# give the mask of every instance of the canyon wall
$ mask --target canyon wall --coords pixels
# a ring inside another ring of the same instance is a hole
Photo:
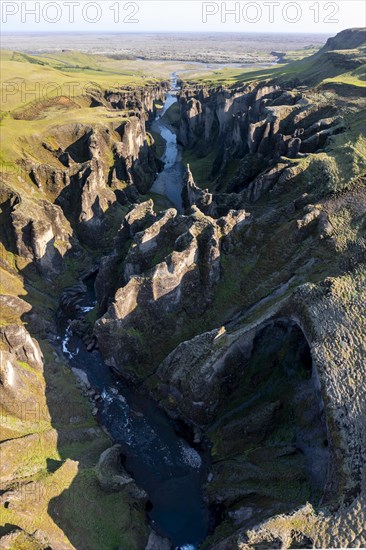
[[[364,476],[363,408],[362,400],[353,405],[353,388],[363,391],[358,381],[365,349],[359,344],[365,331],[360,308],[363,299],[365,242],[363,226],[366,210],[363,176],[357,176],[343,189],[339,173],[332,177],[332,148],[345,130],[334,96],[314,96],[313,90],[287,90],[277,85],[239,87],[234,90],[184,88],[180,97],[181,118],[177,135],[186,150],[194,150],[195,159],[204,158],[220,143],[212,165],[217,176],[208,190],[196,184],[193,171],[188,170],[183,191],[184,217],[169,210],[155,218],[148,204],[131,211],[131,218],[138,221],[137,232],[131,230],[131,221],[127,219],[114,252],[105,260],[97,282],[102,298],[104,315],[95,323],[95,333],[106,361],[121,375],[143,383],[173,418],[186,421],[192,428],[198,441],[203,433],[212,443],[213,465],[204,491],[217,517],[224,518],[206,544],[211,548],[251,548],[261,544],[318,546],[348,544],[364,540],[361,526]],[[220,183],[228,166],[237,159],[237,169],[221,193]],[[108,273],[118,273],[118,284],[103,293],[103,283]],[[343,232],[345,218],[352,229],[346,238]],[[229,538],[223,534],[225,526],[233,533]],[[348,334],[355,333],[356,341],[349,339]],[[336,333],[338,324],[347,328]],[[351,530],[345,538],[343,527]],[[350,378],[345,388],[344,377]]]
[[[162,167],[153,151],[153,142],[147,134],[146,123],[154,116],[156,103],[163,99],[164,83],[145,89],[94,93],[84,114],[87,121],[93,108],[103,107],[108,116],[102,123],[59,123],[34,136],[21,139],[21,154],[14,169],[1,171],[0,215],[1,256],[0,260],[2,325],[0,331],[1,461],[1,546],[5,548],[24,547],[31,549],[52,548],[67,550],[74,548],[100,548],[109,536],[135,548],[147,545],[149,532],[144,513],[146,494],[142,495],[126,474],[125,483],[106,487],[108,475],[105,466],[111,440],[96,423],[89,400],[90,387],[75,379],[62,353],[58,336],[57,315],[60,295],[73,308],[80,295],[80,280],[95,268],[96,257],[113,248],[113,240],[131,204],[150,188],[157,170]],[[93,527],[96,516],[105,519],[97,530]],[[79,287],[79,295],[71,295],[76,283]],[[90,527],[85,533],[80,526],[84,523]],[[128,529],[129,521],[134,525],[133,533]],[[94,469],[99,460],[98,474]]]

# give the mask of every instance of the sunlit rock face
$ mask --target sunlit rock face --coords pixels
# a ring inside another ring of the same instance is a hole
[[[214,290],[220,279],[220,258],[222,249],[229,247],[232,238],[251,218],[243,211],[230,211],[227,216],[215,220],[203,214],[198,208],[194,207],[189,215],[181,216],[173,209],[158,215],[152,224],[133,236],[133,240],[120,268],[122,286],[117,290],[106,314],[94,325],[100,348],[107,362],[118,371],[125,374],[132,373],[135,369],[143,376],[149,373],[164,352],[165,347],[161,348],[160,335],[169,333],[171,338],[178,337],[181,328],[188,316],[195,316],[207,308],[213,295]],[[110,261],[118,264],[118,254],[114,254]],[[148,336],[149,342],[145,347],[142,343]],[[99,274],[97,286],[101,286],[101,279]],[[122,227],[122,234],[126,233]]]

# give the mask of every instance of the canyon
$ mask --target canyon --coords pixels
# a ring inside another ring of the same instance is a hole
[[[172,83],[163,80],[117,89],[90,87],[86,95],[62,102],[63,121],[52,118],[61,105],[58,97],[11,110],[3,120],[24,125],[1,175],[1,224],[2,324],[0,328],[2,428],[1,463],[2,547],[79,549],[266,548],[361,547],[365,545],[365,365],[366,139],[363,124],[365,105],[358,77],[365,62],[364,31],[350,28],[329,41],[316,54],[267,76],[235,75],[236,84],[214,83],[173,75]]]

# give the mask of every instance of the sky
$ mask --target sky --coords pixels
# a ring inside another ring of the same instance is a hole
[[[296,1],[282,0],[233,1],[171,0],[138,0],[134,1],[112,0],[43,0],[37,1],[1,0],[1,14],[2,32],[131,32],[190,32],[237,32],[322,33],[332,35],[346,28],[366,26],[366,3],[362,0],[338,0],[333,2],[326,0],[300,0]]]

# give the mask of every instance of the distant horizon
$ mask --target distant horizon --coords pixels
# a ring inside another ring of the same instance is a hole
[[[307,49],[318,51],[333,34],[329,33],[289,32],[267,31],[235,32],[227,30],[223,31],[134,31],[55,31],[28,31],[8,32],[2,36],[1,51],[15,51],[38,55],[63,51],[70,52],[74,51],[102,55],[118,55],[131,56],[135,59],[146,60],[201,62],[225,64],[235,63],[253,65],[251,64],[271,63],[275,52],[286,52]]]
[[[37,34],[42,35],[60,35],[64,34],[71,35],[99,35],[103,34],[118,35],[144,35],[148,34],[163,35],[178,35],[176,34],[199,35],[226,34],[235,35],[281,35],[294,35],[333,36],[343,31],[338,31],[337,33],[331,32],[293,31],[240,31],[217,30],[213,31],[186,31],[182,30],[160,31],[112,31],[108,30],[90,31],[86,31],[82,30],[78,31],[68,31],[64,30],[56,31],[43,30],[41,31],[10,31],[0,32],[0,36],[27,35],[33,35]],[[355,29],[361,29],[365,27],[348,27],[342,30]]]

